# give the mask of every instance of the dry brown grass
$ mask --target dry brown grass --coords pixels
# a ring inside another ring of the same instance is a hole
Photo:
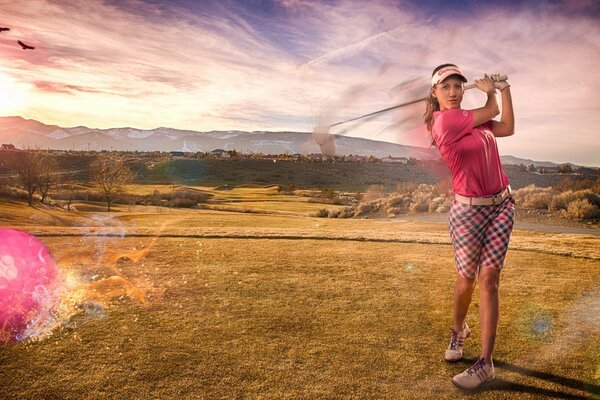
[[[33,213],[22,205],[0,206],[0,216],[13,215],[12,225],[22,225],[41,236],[63,268],[76,276],[88,300],[104,311],[98,316],[81,309],[47,339],[0,347],[0,383],[7,398],[123,399],[176,398],[339,399],[470,398],[451,386],[450,377],[468,366],[468,360],[451,366],[441,359],[451,324],[451,299],[454,274],[453,261],[446,224],[397,220],[391,221],[319,219],[300,216],[221,213],[208,210],[174,210],[158,213],[123,208],[102,220],[91,214],[53,211],[48,223],[31,224]],[[499,380],[477,395],[477,399],[589,396],[600,391],[600,245],[600,237],[577,235],[560,235],[516,230],[501,284],[502,314],[495,357]],[[476,295],[468,320],[475,336],[467,342],[465,358],[472,361],[480,349],[477,315],[479,304]]]

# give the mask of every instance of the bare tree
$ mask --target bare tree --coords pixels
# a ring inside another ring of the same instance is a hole
[[[43,169],[42,165],[43,161],[39,154],[32,151],[25,151],[21,153],[21,159],[17,167],[17,178],[20,185],[28,194],[28,205],[32,207],[33,199],[33,195],[39,186],[40,178]]]
[[[111,204],[114,199],[115,194],[122,190],[123,186],[133,180],[134,176],[133,172],[127,167],[123,159],[111,156],[101,155],[91,164],[90,175],[90,180],[103,192],[107,205],[107,209],[110,213]]]
[[[54,159],[48,156],[40,155],[40,159],[39,157],[41,168],[39,179],[38,188],[41,195],[41,202],[44,203],[47,197],[48,193],[51,188],[59,183],[58,165]]]
[[[71,205],[77,193],[78,189],[76,182],[70,182],[62,184],[58,187],[56,196],[65,202],[67,207],[67,211],[71,211]]]

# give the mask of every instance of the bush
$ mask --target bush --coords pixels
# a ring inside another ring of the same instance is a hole
[[[450,197],[446,196],[441,196],[434,198],[429,204],[428,210],[430,213],[434,212],[439,213],[448,212],[450,208],[451,204],[451,200]]]
[[[28,195],[26,191],[22,189],[8,186],[4,187],[0,187],[0,196],[4,196],[17,199],[26,200],[28,199]]]
[[[586,199],[593,205],[600,207],[600,195],[588,189],[589,190],[584,190],[576,192],[576,195],[581,195],[583,199],[584,198]]]
[[[561,180],[556,186],[556,190],[557,189],[562,192],[571,191],[579,191],[589,189],[594,190],[596,183],[594,180],[588,178],[582,179],[575,181],[570,177],[566,177]]]
[[[169,207],[184,208],[188,208],[195,207],[198,205],[198,201],[194,199],[188,198],[179,197],[175,197],[167,202],[167,206]]]
[[[428,202],[421,199],[413,202],[410,204],[409,209],[410,212],[427,212],[429,209]]]
[[[564,210],[563,213],[570,217],[578,219],[591,219],[600,218],[600,208],[597,206],[591,203],[585,198],[580,198],[582,199],[577,199],[569,203],[566,212]]]
[[[196,201],[196,203],[201,202],[206,202],[210,197],[208,194],[192,190],[186,189],[179,189],[169,193],[165,195],[161,195],[162,198],[170,200],[179,199],[187,199]]]
[[[337,209],[339,210],[330,210],[328,213],[328,218],[338,218],[340,216],[341,212],[341,210]]]
[[[434,192],[435,188],[431,185],[421,184],[413,194],[412,196],[412,200],[409,206],[409,212],[429,212],[429,206],[434,197],[437,197]]]
[[[582,190],[574,192],[572,191],[567,191],[556,196],[552,200],[550,204],[549,209],[552,211],[566,210],[568,208],[569,204],[576,200],[580,200],[584,199],[588,201],[592,206],[600,207],[600,195],[599,195],[588,189],[589,190]]]
[[[548,209],[552,201],[553,197],[557,195],[557,191],[551,188],[542,188],[532,184],[526,187],[513,191],[513,196],[515,200],[516,204],[525,208],[542,209]]]
[[[526,208],[541,210],[547,210],[551,202],[553,197],[551,193],[547,192],[543,192],[539,193],[533,193],[527,196],[524,201],[521,205]]]
[[[362,203],[358,205],[354,214],[355,217],[363,217],[378,213],[381,211],[382,207],[382,203],[378,201],[374,201],[372,202]]]
[[[342,209],[341,209],[340,213],[338,216],[338,218],[352,218],[355,214],[355,209],[352,207],[346,207]]]
[[[411,194],[416,191],[419,185],[417,183],[411,182],[401,182],[397,184],[396,188],[396,192],[400,194]]]
[[[311,214],[310,215],[310,216],[320,218],[324,218],[328,217],[329,213],[329,212],[327,209],[323,208]]]
[[[551,201],[549,206],[549,210],[553,211],[566,210],[569,204],[577,198],[573,191],[568,190],[553,197]]]
[[[411,201],[411,196],[404,194],[392,193],[387,199],[385,205],[386,209],[395,209],[399,211],[399,212],[408,211],[409,206]]]

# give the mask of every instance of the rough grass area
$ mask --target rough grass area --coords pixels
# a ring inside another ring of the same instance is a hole
[[[467,319],[474,335],[466,342],[465,361],[450,365],[442,360],[451,325],[451,302],[454,276],[453,257],[445,223],[428,222],[319,219],[303,216],[226,213],[208,210],[171,210],[155,214],[142,207],[101,214],[29,208],[17,202],[0,204],[1,225],[21,226],[35,233],[49,246],[64,272],[79,281],[80,307],[50,337],[0,347],[0,383],[2,398],[121,399],[234,399],[327,399],[472,398],[453,387],[450,378],[470,365],[480,351],[477,295]],[[587,398],[600,395],[600,237],[588,235],[556,234],[516,230],[501,281],[501,317],[495,354],[497,380],[476,393],[476,399]]]
[[[133,281],[141,274],[150,283],[147,293],[151,299],[146,306],[126,297],[105,299],[107,308],[103,318],[77,316],[77,327],[65,328],[44,341],[18,344],[0,348],[0,374],[5,393],[17,398],[181,398],[407,398],[460,397],[448,378],[466,367],[468,362],[450,365],[441,360],[450,324],[453,271],[449,246],[427,245],[284,240],[172,239],[151,240],[86,238],[73,244],[72,240],[45,238],[58,259],[70,260],[63,268],[77,268],[85,274],[117,275]],[[514,251],[510,255],[502,283],[503,312],[495,358],[501,379],[480,394],[482,399],[547,393],[584,396],[587,390],[598,389],[597,364],[599,360],[597,315],[600,262]],[[122,251],[122,258],[146,245],[146,256],[125,267],[110,269],[111,259],[98,252],[100,240],[105,248]],[[475,299],[469,321],[476,335],[467,344],[466,357],[473,360],[479,349],[477,314],[478,303]],[[585,307],[576,314],[572,311],[591,301],[596,310]],[[96,266],[98,256],[104,261]]]

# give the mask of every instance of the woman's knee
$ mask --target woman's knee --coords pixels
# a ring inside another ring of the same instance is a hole
[[[462,291],[472,291],[475,285],[476,281],[475,277],[471,278],[470,278],[460,274],[458,274],[457,277],[457,281],[456,281],[458,288]]]
[[[481,268],[479,275],[479,281],[480,291],[482,291],[493,294],[498,292],[499,288],[499,281],[500,271],[494,269],[488,268]]]

